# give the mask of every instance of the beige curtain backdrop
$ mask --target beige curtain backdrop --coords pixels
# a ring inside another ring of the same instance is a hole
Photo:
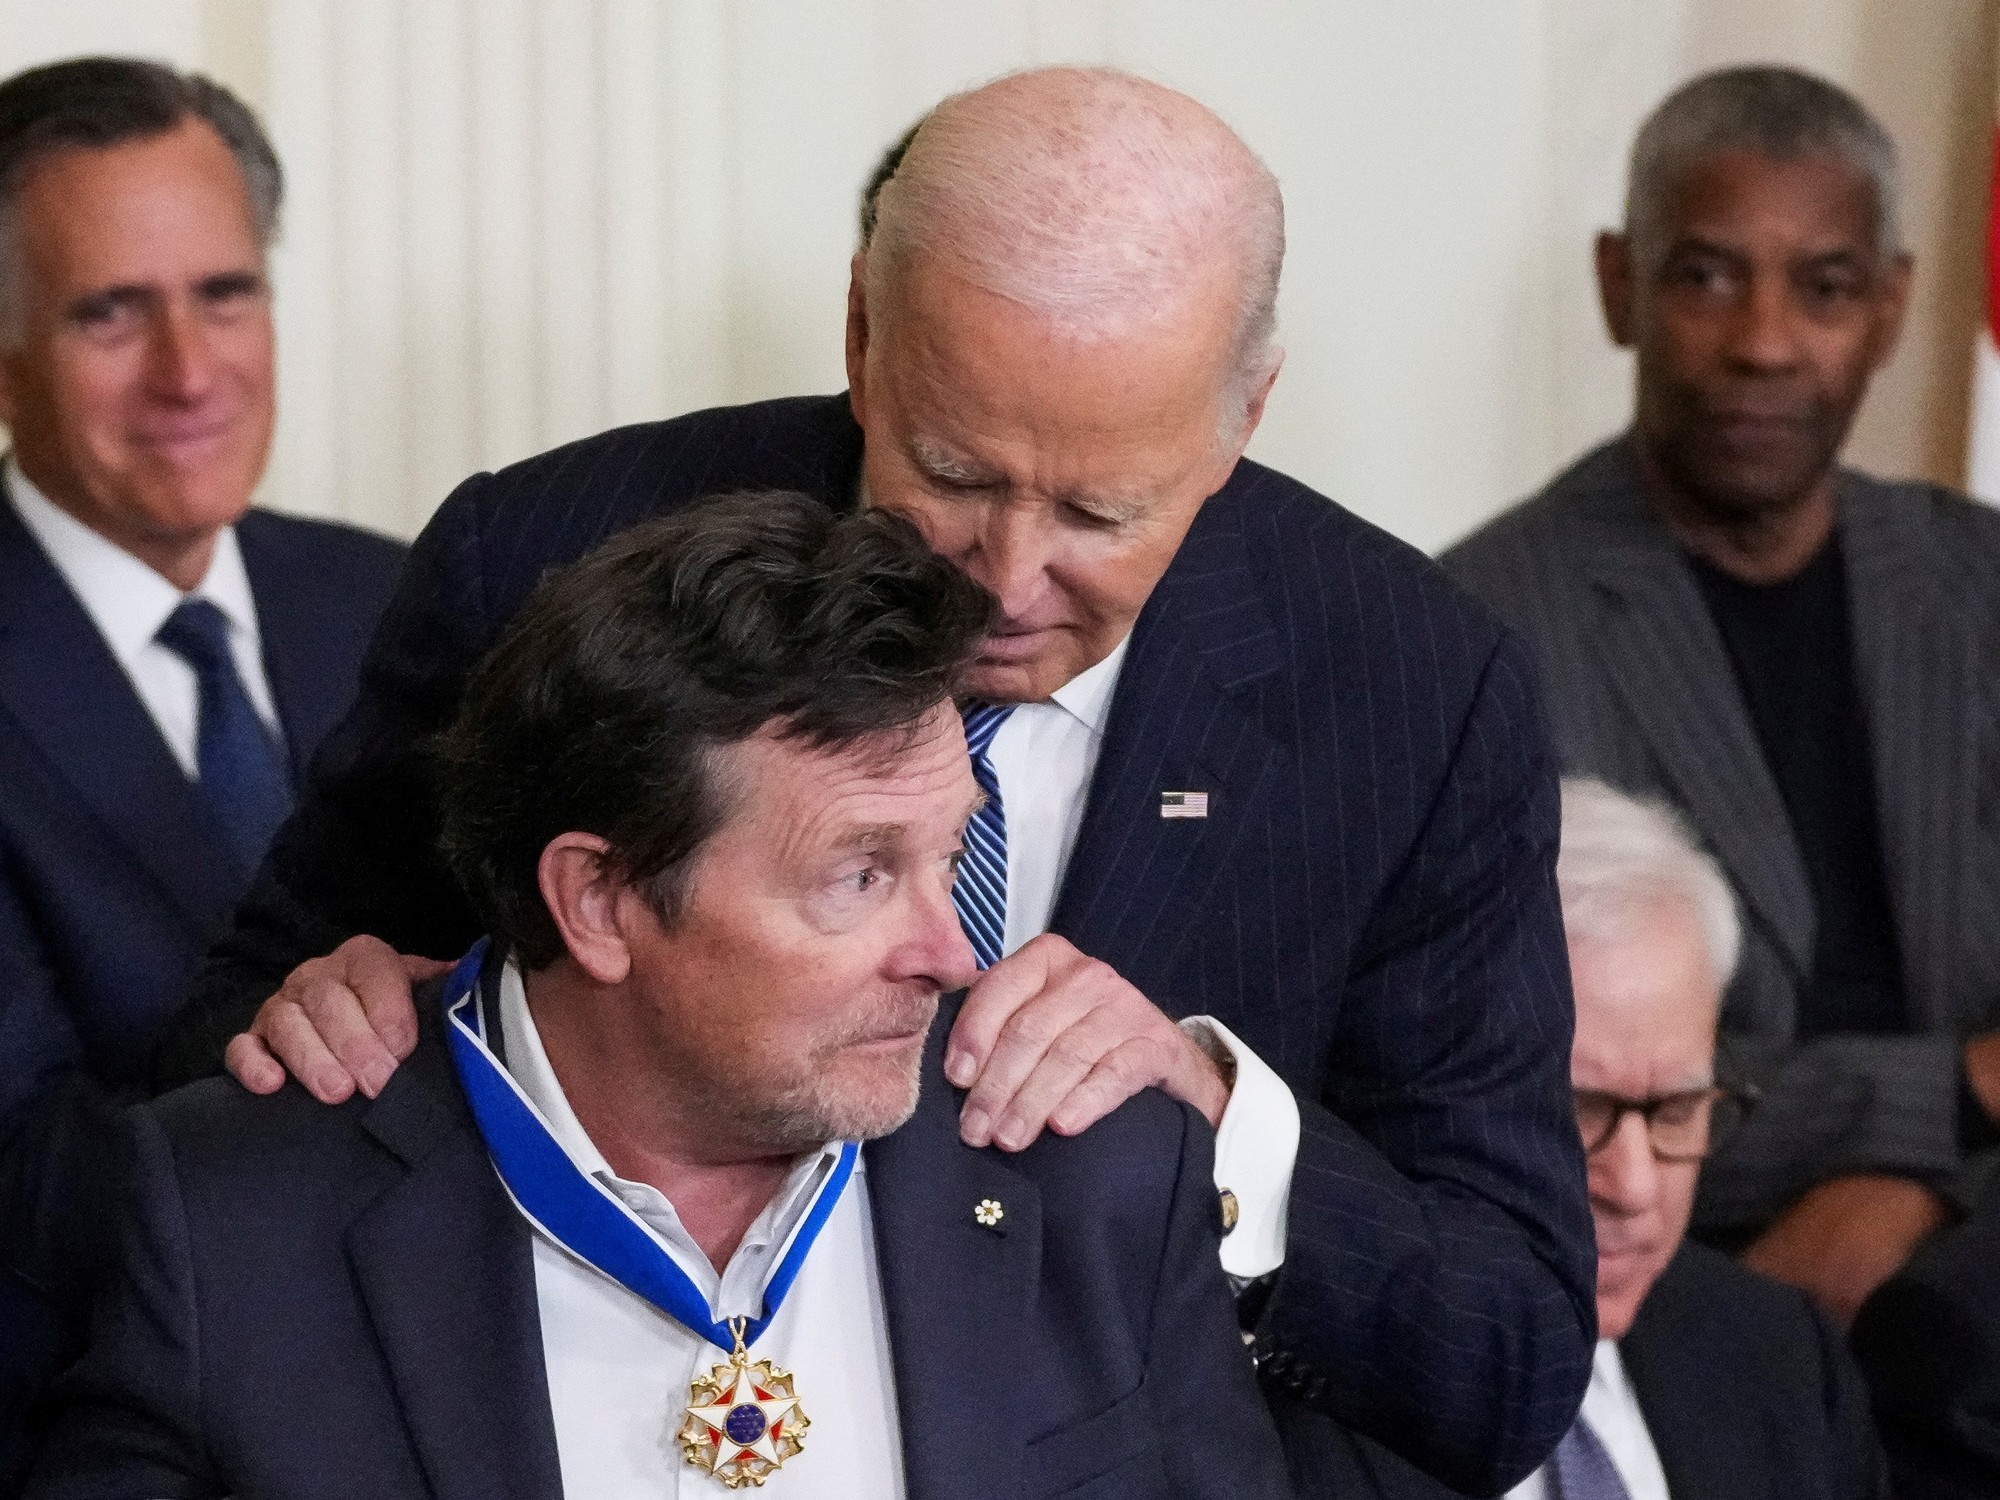
[[[1093,0],[0,0],[0,69],[96,49],[158,56],[215,73],[263,110],[287,167],[291,196],[277,269],[283,410],[265,502],[411,534],[463,475],[608,426],[714,403],[840,387],[843,296],[856,193],[879,149],[940,94],[1023,64],[1065,60],[1117,63],[1189,89],[1237,125],[1284,181],[1292,238],[1282,306],[1288,363],[1253,451],[1424,548],[1442,546],[1623,422],[1630,369],[1603,341],[1587,269],[1590,235],[1617,217],[1624,150],[1640,117],[1675,81],[1720,62],[1777,59],[1817,68],[1858,90],[1903,146],[1919,290],[1903,349],[1870,398],[1851,457],[1883,472],[1960,478],[1993,97],[1993,16],[1976,0]]]

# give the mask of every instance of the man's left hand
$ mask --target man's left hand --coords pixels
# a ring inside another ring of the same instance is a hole
[[[1907,1179],[1877,1174],[1859,1174],[1832,1179],[1809,1191],[1764,1231],[1742,1256],[1748,1266],[1805,1290],[1844,1328],[1850,1326],[1863,1301],[1904,1264],[1920,1242],[1947,1222],[1951,1214],[1944,1201],[1927,1187]]]
[[[987,970],[971,987],[947,1045],[945,1069],[953,1084],[970,1089],[961,1112],[961,1137],[971,1146],[1023,1150],[1047,1127],[1064,1136],[1079,1133],[1146,1087],[1157,1087],[1198,1109],[1214,1125],[1219,1123],[1230,1094],[1221,1070],[1199,1045],[1109,965],[1085,956],[1060,936],[1044,933]]]

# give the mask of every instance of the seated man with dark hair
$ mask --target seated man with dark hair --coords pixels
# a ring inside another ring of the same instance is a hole
[[[1282,1491],[1282,1463],[1220,1267],[1209,1128],[1191,1108],[1148,1091],[1077,1138],[1047,1137],[1015,1156],[963,1144],[942,1067],[938,1001],[976,971],[950,895],[967,820],[980,803],[952,696],[989,623],[991,600],[895,517],[767,494],[714,503],[632,529],[545,582],[476,673],[441,753],[447,854],[491,932],[422,1003],[423,1041],[378,1098],[326,1109],[297,1087],[260,1099],[225,1081],[200,1084],[135,1113],[137,1185],[121,1278],[30,1493],[40,1496],[695,1496],[750,1484],[793,1496],[1264,1495]]]

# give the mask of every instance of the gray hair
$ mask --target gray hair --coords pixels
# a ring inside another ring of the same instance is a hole
[[[49,157],[71,149],[99,149],[165,134],[191,118],[209,124],[227,145],[241,171],[260,248],[267,250],[277,235],[284,183],[279,161],[255,114],[229,90],[202,76],[182,73],[159,63],[125,58],[84,57],[28,69],[0,82],[0,340],[13,347],[22,336],[21,267],[17,206],[21,187],[31,171]]]
[[[1873,193],[1877,251],[1888,256],[1902,251],[1897,153],[1890,135],[1853,95],[1826,80],[1798,70],[1773,66],[1748,66],[1712,71],[1683,85],[1658,106],[1639,131],[1631,153],[1625,211],[1627,234],[1635,241],[1651,239],[1665,218],[1665,199],[1688,167],[1702,158],[1726,150],[1746,150],[1783,161],[1821,154],[1843,161],[1867,180]]]
[[[1565,930],[1571,940],[1604,941],[1624,936],[1639,913],[1660,900],[1680,901],[1698,921],[1719,987],[1725,987],[1735,972],[1741,950],[1741,927],[1735,898],[1717,862],[1701,848],[1682,817],[1663,802],[1624,795],[1598,779],[1566,778],[1561,785],[1562,829],[1557,874]]]
[[[1224,431],[1239,427],[1250,398],[1276,368],[1276,297],[1284,250],[1283,203],[1276,179],[1258,157],[1215,115],[1183,94],[1113,69],[1049,68],[1015,74],[947,99],[920,122],[902,155],[873,190],[864,217],[866,284],[871,302],[887,302],[887,288],[919,258],[939,255],[972,284],[1024,305],[1072,336],[1093,340],[1182,305],[1197,271],[1224,257],[1238,275],[1240,301]]]

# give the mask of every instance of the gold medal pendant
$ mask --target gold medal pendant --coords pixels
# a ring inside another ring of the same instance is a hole
[[[729,1320],[735,1348],[730,1360],[693,1379],[685,1419],[678,1436],[687,1463],[718,1478],[726,1488],[757,1487],[800,1450],[810,1422],[794,1395],[793,1377],[767,1360],[749,1360],[743,1337],[746,1319]]]

